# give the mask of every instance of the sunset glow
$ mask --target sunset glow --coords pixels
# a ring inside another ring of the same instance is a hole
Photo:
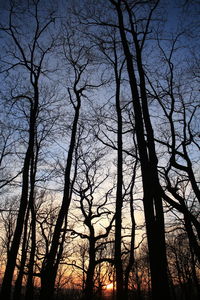
[[[199,47],[200,17],[200,0],[78,0],[74,1],[54,0],[0,0],[0,119],[0,300],[147,300],[151,299],[168,300],[200,300],[200,221],[199,217],[200,205],[199,173],[200,159],[200,107],[199,103],[200,63]]]
[[[113,289],[113,283],[111,283],[107,285],[106,288],[106,289],[110,289],[108,290]]]

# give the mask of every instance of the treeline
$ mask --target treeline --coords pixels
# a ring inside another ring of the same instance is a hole
[[[151,299],[176,300],[200,299],[200,281],[199,157],[200,144],[199,117],[199,7],[195,1],[179,1],[175,4],[158,1],[113,0],[57,1],[33,0],[29,1],[12,1],[4,4],[1,11],[0,36],[2,48],[0,58],[1,99],[0,186],[1,199],[0,206],[1,241],[0,245],[1,283],[1,300],[99,299]]]

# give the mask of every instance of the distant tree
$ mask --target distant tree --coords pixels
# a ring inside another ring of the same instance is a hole
[[[21,173],[21,171],[19,171],[15,174],[16,173],[11,173],[10,167],[10,163],[11,157],[15,155],[15,148],[17,144],[14,138],[14,129],[10,128],[8,128],[12,126],[3,118],[6,118],[2,116],[2,120],[4,120],[0,122],[0,134],[1,138],[0,143],[0,171],[1,177],[0,184],[0,188],[1,194],[5,189],[7,187],[11,185],[18,177]],[[2,109],[3,111],[3,106]]]
[[[68,229],[72,234],[87,241],[88,247],[85,251],[83,269],[85,280],[84,284],[83,299],[93,298],[94,294],[95,270],[97,266],[105,261],[112,263],[114,263],[113,258],[107,257],[106,254],[99,256],[99,251],[107,246],[105,241],[112,229],[115,216],[109,208],[109,197],[112,189],[105,193],[106,194],[98,197],[98,191],[106,181],[108,174],[102,175],[103,170],[101,165],[103,156],[101,152],[93,154],[91,150],[88,150],[81,156],[79,164],[79,169],[76,182],[74,186],[74,192],[77,197],[76,202],[76,211],[78,208],[81,212],[80,220],[84,223],[80,224],[80,228],[87,229],[83,231],[74,229]],[[106,229],[100,231],[97,235],[97,227],[102,225]],[[104,221],[106,225],[103,225]],[[73,219],[75,219],[74,215]]]
[[[168,238],[167,246],[167,250],[169,259],[169,270],[172,281],[174,287],[174,291],[175,297],[185,299],[194,299],[198,298],[199,294],[199,281],[198,268],[197,261],[195,261],[189,245],[187,234],[183,231],[177,230],[170,234]]]

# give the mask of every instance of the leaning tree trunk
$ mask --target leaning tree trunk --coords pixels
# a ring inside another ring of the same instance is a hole
[[[75,113],[74,117],[70,143],[65,171],[65,178],[64,191],[62,203],[58,216],[56,223],[52,241],[51,248],[46,258],[46,261],[42,270],[41,271],[41,285],[40,300],[49,300],[54,298],[54,289],[57,272],[57,270],[59,263],[56,258],[58,254],[59,246],[59,242],[62,228],[64,221],[67,223],[67,219],[68,211],[71,199],[70,194],[71,187],[70,182],[70,177],[74,151],[76,142],[76,136],[79,117],[79,113],[81,105],[80,93],[76,90],[77,101],[77,105],[75,108]]]
[[[21,253],[20,267],[17,278],[15,282],[15,285],[13,295],[13,300],[20,300],[21,298],[22,282],[23,282],[25,263],[26,265],[27,253],[27,243],[28,245],[27,239],[28,225],[29,215],[29,211],[28,209],[26,215],[24,225],[23,241],[21,249]]]

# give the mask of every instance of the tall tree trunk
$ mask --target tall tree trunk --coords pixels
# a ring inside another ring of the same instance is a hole
[[[13,296],[13,300],[20,300],[21,298],[22,280],[23,282],[24,271],[27,255],[27,238],[28,224],[29,214],[29,210],[27,210],[26,216],[24,224],[24,228],[23,239],[22,248],[21,250],[22,254],[20,263],[20,267],[19,271],[15,284]]]
[[[136,226],[134,212],[134,205],[133,190],[135,183],[136,173],[137,163],[138,161],[136,160],[134,167],[131,185],[130,192],[130,207],[131,225],[132,225],[131,232],[130,251],[128,263],[125,272],[124,287],[124,291],[125,299],[128,299],[129,289],[129,278],[131,270],[133,267],[135,260],[134,252],[135,244],[135,232]]]
[[[114,0],[110,0],[115,6],[117,11],[118,17],[120,34],[126,60],[130,86],[132,94],[134,114],[135,114],[135,127],[141,165],[143,188],[143,201],[147,235],[151,273],[152,293],[152,299],[170,299],[170,295],[167,271],[167,264],[165,244],[164,218],[163,214],[162,201],[159,191],[159,184],[157,168],[157,160],[154,143],[153,131],[149,114],[146,95],[146,91],[140,51],[136,37],[136,34],[131,27],[137,58],[137,65],[139,74],[140,88],[140,94],[139,91],[131,54],[128,41],[126,35],[121,5],[121,1],[115,2]],[[127,6],[128,14],[130,9],[126,1]],[[145,139],[145,134],[147,137],[147,143]]]
[[[35,259],[36,241],[36,222],[35,201],[35,184],[37,168],[39,150],[39,146],[36,141],[37,147],[36,145],[36,150],[35,157],[34,155],[31,162],[30,179],[30,183],[31,187],[29,199],[29,207],[31,214],[31,247],[29,260],[28,267],[28,276],[27,280],[25,298],[26,300],[30,300],[34,299],[33,275]],[[37,135],[36,138],[37,140]]]
[[[87,274],[83,298],[83,300],[93,299],[94,285],[94,280],[95,262],[95,244],[94,231],[94,227],[93,229],[92,226],[89,228],[92,228],[93,234],[92,235],[94,236],[90,236],[89,243],[89,263],[88,267]]]
[[[71,185],[70,184],[70,177],[73,157],[76,141],[76,136],[79,117],[79,113],[81,104],[80,95],[78,91],[76,91],[77,101],[77,105],[75,108],[75,113],[74,117],[70,143],[67,160],[65,171],[65,176],[64,191],[62,203],[58,216],[56,223],[52,241],[51,248],[46,258],[43,269],[41,271],[41,285],[40,300],[49,300],[54,298],[54,289],[56,277],[57,270],[59,262],[56,258],[58,254],[60,235],[64,220],[67,222],[68,211],[71,199],[70,194]]]
[[[27,207],[28,202],[29,182],[29,173],[30,163],[33,153],[34,146],[35,128],[36,119],[38,108],[38,94],[37,83],[34,88],[35,95],[34,100],[34,107],[31,102],[30,120],[29,131],[29,136],[28,149],[27,149],[24,161],[22,177],[22,189],[19,209],[16,226],[11,247],[8,257],[7,263],[1,290],[1,300],[9,300],[11,295],[12,284],[12,280],[15,267],[16,263],[16,260],[20,244],[21,237],[23,229],[24,223],[24,219]]]
[[[115,102],[116,100],[117,123],[117,180],[117,190],[116,194],[115,217],[115,257],[116,279],[116,299],[119,300],[124,298],[124,280],[122,262],[122,252],[121,248],[122,242],[122,236],[121,232],[122,228],[122,217],[123,195],[123,152],[122,129],[122,114],[120,104],[120,74],[118,74],[117,59],[115,65],[115,71],[116,91]]]

